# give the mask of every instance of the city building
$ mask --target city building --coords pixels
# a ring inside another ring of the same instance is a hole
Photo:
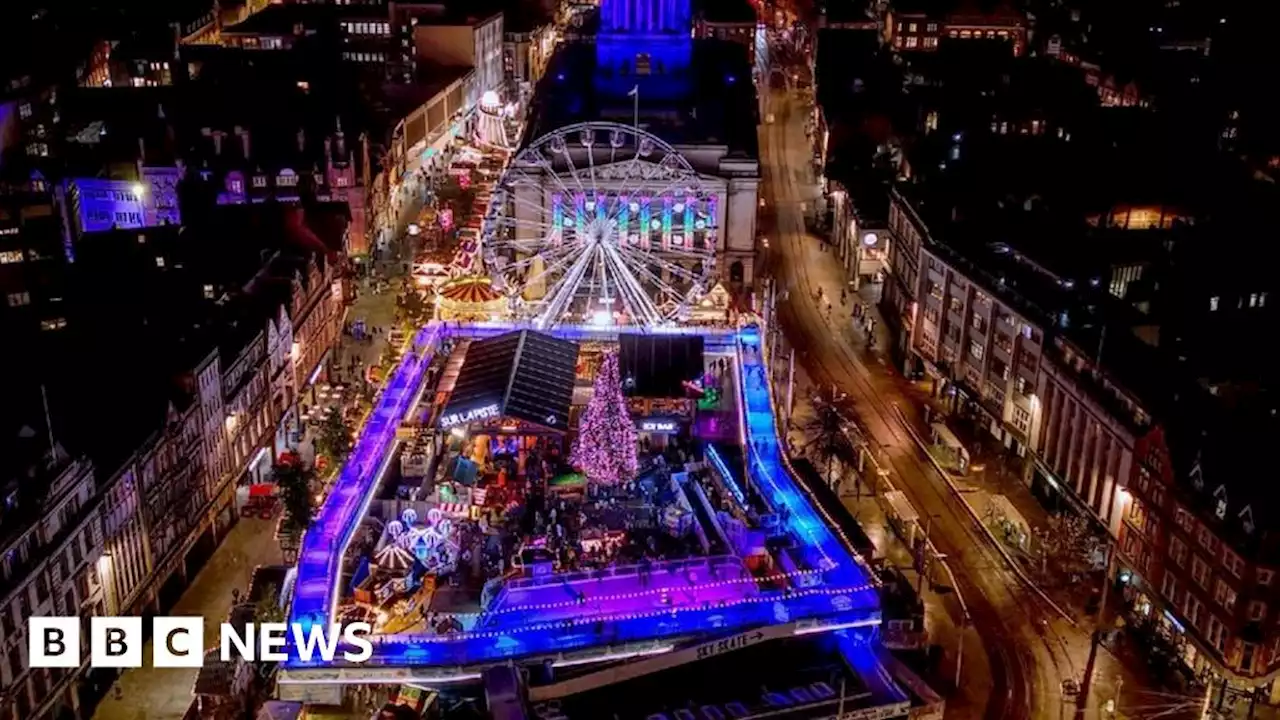
[[[747,48],[749,62],[755,63],[757,48],[764,44],[757,36],[758,18],[755,6],[747,0],[704,0],[696,6],[694,22],[694,37],[699,38],[713,38],[740,44]]]
[[[561,44],[535,94],[525,134],[525,144],[578,122],[599,120],[638,125],[671,145],[698,173],[705,193],[714,196],[717,268],[734,292],[749,288],[754,281],[756,230],[760,181],[757,130],[758,106],[745,46],[717,39],[692,39],[693,16],[687,4],[679,4],[672,11],[648,16],[645,3],[620,0],[602,7],[599,32],[593,37]],[[614,168],[596,168],[600,191],[660,192],[667,182],[627,177],[626,163],[616,163]],[[544,208],[547,220],[553,215],[553,193],[528,201]]]
[[[524,8],[518,8],[513,11],[504,11],[504,47],[503,52],[504,90],[510,100],[524,100],[532,91],[534,86],[541,78],[558,42],[558,34],[551,13],[543,13]]]
[[[909,51],[936,51],[943,43],[943,39],[1000,41],[1008,46],[1014,56],[1022,55],[1026,48],[1028,24],[1025,14],[1008,3],[988,4],[970,3],[965,0],[949,3],[925,2],[895,2],[885,15],[883,30],[885,41],[896,50]]]
[[[475,82],[466,100],[468,110],[476,106],[484,92],[500,92],[505,86],[504,53],[504,17],[502,12],[483,16],[445,12],[415,11],[408,21],[412,26],[412,42],[419,63],[444,67],[465,67],[475,69]]]
[[[67,712],[79,718],[81,705],[94,703],[94,694],[106,690],[86,680],[88,657],[80,667],[67,669],[31,668],[27,655],[27,619],[34,615],[80,615],[87,634],[89,617],[107,612],[102,571],[108,557],[103,552],[103,533],[98,514],[99,501],[94,464],[85,456],[74,456],[53,437],[41,409],[41,396],[37,388],[33,396],[20,398],[16,390],[6,400],[6,420],[22,417],[7,411],[30,409],[29,424],[5,424],[0,453],[4,460],[4,504],[0,519],[3,547],[0,551],[0,573],[5,589],[0,596],[0,631],[5,652],[0,659],[0,684],[3,688],[0,717],[55,718]]]

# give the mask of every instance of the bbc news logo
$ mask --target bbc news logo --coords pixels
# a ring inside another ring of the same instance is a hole
[[[236,659],[248,661],[283,662],[289,660],[333,662],[338,657],[351,664],[368,661],[373,653],[371,624],[357,622],[340,626],[296,623],[251,623],[241,626],[224,623],[220,625],[218,644],[220,660],[226,662]],[[146,640],[143,617],[106,617],[90,618],[88,643],[91,668],[134,668],[143,666],[143,646]],[[28,646],[29,666],[35,668],[79,668],[82,663],[81,617],[73,616],[36,616],[29,619]],[[206,657],[205,624],[202,617],[155,617],[151,619],[153,645],[152,666],[162,668],[197,668],[203,666]]]

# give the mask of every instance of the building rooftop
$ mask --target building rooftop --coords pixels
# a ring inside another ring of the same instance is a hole
[[[423,5],[413,8],[412,17],[416,19],[416,26],[448,26],[452,27],[465,26],[471,27],[481,25],[491,21],[501,14],[489,8],[472,6],[466,7],[459,5]]]
[[[276,36],[310,34],[322,29],[329,30],[337,30],[337,16],[329,5],[315,5],[304,3],[284,3],[282,4],[270,4],[258,11],[253,13],[240,22],[220,30],[223,35],[253,35]]]
[[[833,636],[819,636],[813,640],[791,639],[766,642],[724,656],[673,668],[561,699],[561,714],[569,720],[607,718],[618,720],[676,720],[694,712],[698,717],[755,718],[774,718],[782,720],[831,717],[841,705],[844,713],[898,703],[906,699],[896,687],[887,688],[865,668],[853,668],[834,647]],[[869,653],[865,647],[855,652]]]
[[[752,4],[747,0],[698,0],[695,4],[695,11],[703,20],[714,23],[749,23],[753,25],[757,22],[757,13]]]
[[[712,39],[692,40],[693,60],[687,77],[672,80],[687,82],[687,89],[674,101],[646,100],[642,85],[640,103],[640,126],[674,145],[726,145],[730,153],[750,158],[758,158],[757,105],[746,49],[742,44]],[[587,121],[613,121],[631,123],[633,118],[633,100],[602,91],[597,85],[596,45],[591,42],[580,41],[561,45],[537,89],[526,132],[526,142],[573,123]],[[666,80],[651,76],[656,81]]]
[[[897,0],[893,4],[893,12],[897,15],[923,15],[933,18],[948,18],[966,21],[982,20],[1025,21],[1025,16],[1006,0]]]

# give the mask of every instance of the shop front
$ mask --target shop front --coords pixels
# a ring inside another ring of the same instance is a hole
[[[514,472],[524,475],[528,457],[558,450],[564,435],[568,432],[578,353],[577,344],[531,331],[518,331],[471,343],[467,349],[463,364],[436,421],[437,430],[446,434],[451,448],[481,468],[514,465]]]

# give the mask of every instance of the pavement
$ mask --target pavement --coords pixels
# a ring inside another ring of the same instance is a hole
[[[280,564],[280,549],[272,539],[274,521],[244,517],[235,525],[170,613],[176,616],[200,616],[204,618],[206,647],[217,647],[218,625],[226,619],[232,605],[232,589],[246,592],[254,568],[263,565]],[[107,694],[95,711],[94,720],[181,720],[193,701],[192,691],[197,673],[197,669],[151,668],[152,645],[149,641],[144,650],[144,667],[125,670],[115,684],[121,694],[118,700],[114,691]]]
[[[803,131],[809,112],[791,92],[772,90],[767,105],[775,120],[761,128],[762,186],[767,207],[761,218],[762,233],[771,240],[766,263],[787,298],[779,304],[779,320],[796,350],[796,363],[816,384],[836,386],[849,395],[849,410],[890,472],[890,477],[922,518],[932,518],[931,538],[956,574],[957,589],[967,602],[971,624],[958,634],[965,639],[960,683],[948,700],[948,717],[1022,718],[1067,716],[1075,708],[1062,697],[1061,682],[1067,678],[1082,679],[1093,626],[1069,612],[1064,618],[1025,582],[925,455],[902,420],[921,431],[927,426],[910,384],[900,375],[883,349],[891,347],[882,322],[876,323],[874,343],[849,315],[853,303],[839,304],[840,289],[848,284],[841,265],[806,228],[806,215],[812,213],[819,194],[810,170],[811,149]],[[1098,654],[1088,716],[1098,717],[1103,703],[1122,685],[1118,717],[1144,717],[1145,709],[1169,700],[1150,697],[1146,684],[1105,649]],[[966,624],[949,603],[942,606],[925,595],[933,617],[946,612],[955,626]],[[866,285],[859,296],[875,317],[879,286]],[[944,667],[954,668],[958,648],[945,646]],[[816,299],[819,286],[833,303],[829,313]],[[797,398],[807,394],[798,387]]]

